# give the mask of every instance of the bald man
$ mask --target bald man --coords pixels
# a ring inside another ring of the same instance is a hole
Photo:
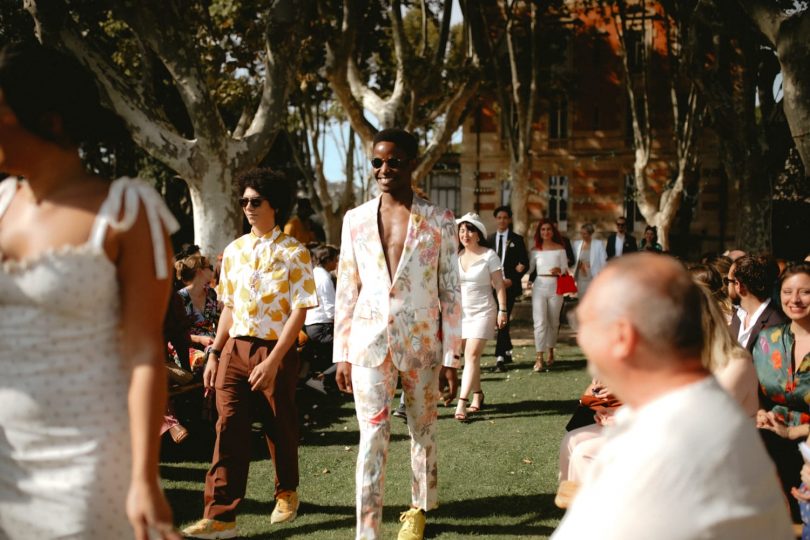
[[[700,293],[682,266],[670,257],[644,253],[615,259],[595,278],[577,310],[578,341],[588,359],[589,369],[626,404],[615,416],[615,425],[607,430],[607,440],[552,540],[576,540],[597,536],[602,540],[682,540],[700,538],[746,540],[793,538],[790,522],[774,469],[751,422],[702,365],[700,358],[704,339],[701,328]]]

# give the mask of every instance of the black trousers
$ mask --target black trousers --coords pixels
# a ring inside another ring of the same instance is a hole
[[[798,447],[799,441],[794,441],[780,437],[771,431],[764,429],[758,430],[768,453],[775,465],[783,491],[790,505],[791,517],[794,523],[801,523],[801,519],[798,502],[790,493],[792,487],[797,487],[801,484],[800,473],[804,462]]]
[[[495,352],[496,357],[501,356],[506,358],[506,351],[509,351],[513,349],[510,333],[510,326],[511,314],[516,300],[516,296],[507,292],[507,322],[504,327],[498,330],[497,334]]]

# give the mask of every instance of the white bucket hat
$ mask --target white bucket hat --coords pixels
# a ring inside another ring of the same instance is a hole
[[[469,223],[476,227],[483,235],[482,241],[486,240],[487,236],[487,230],[483,223],[481,222],[480,217],[477,213],[469,212],[460,218],[456,219],[456,224],[459,225],[465,222]]]

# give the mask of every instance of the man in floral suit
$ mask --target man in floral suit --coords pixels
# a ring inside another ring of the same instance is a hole
[[[411,175],[416,163],[417,141],[410,133],[399,129],[385,129],[374,137],[372,167],[381,195],[347,213],[344,219],[336,296],[334,360],[338,364],[337,382],[340,389],[353,394],[361,433],[356,474],[357,502],[357,539],[379,539],[384,475],[390,431],[391,405],[399,376],[404,391],[411,442],[412,507],[401,515],[400,540],[423,539],[425,512],[437,507],[437,453],[435,433],[440,374],[446,378],[454,395],[459,367],[461,306],[457,254],[457,232],[452,212],[437,207],[413,194]]]

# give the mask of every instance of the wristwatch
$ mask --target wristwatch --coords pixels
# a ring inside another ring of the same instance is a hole
[[[220,358],[221,350],[217,349],[212,346],[209,346],[205,348],[204,353],[204,357],[207,359],[210,354],[214,354],[214,355],[218,360],[219,356]]]

